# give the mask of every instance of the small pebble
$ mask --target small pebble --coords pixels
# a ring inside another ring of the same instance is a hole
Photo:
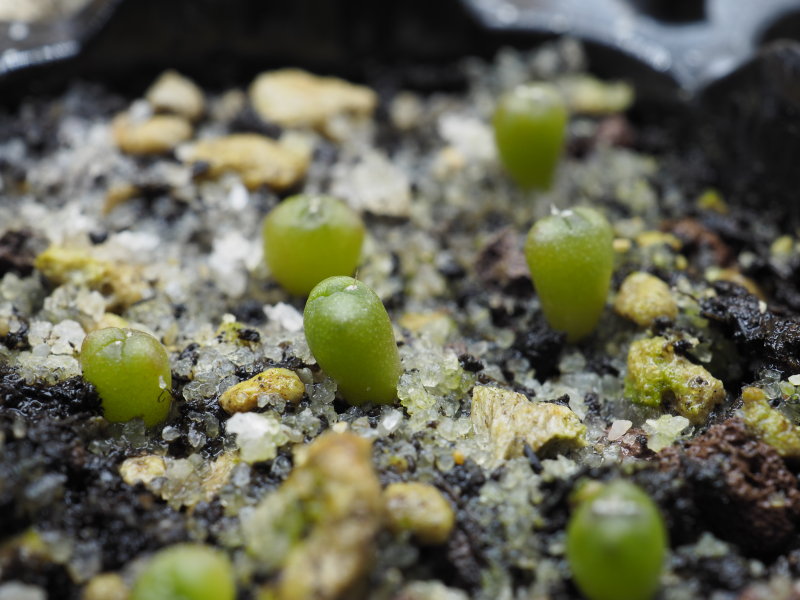
[[[632,426],[632,422],[628,420],[615,420],[612,424],[608,432],[608,437],[607,435],[609,441],[615,441],[621,438]]]
[[[154,455],[143,456],[128,458],[120,465],[119,469],[120,475],[125,482],[132,486],[138,483],[149,484],[153,479],[164,476],[166,472],[166,464],[163,457]]]
[[[173,70],[167,70],[153,83],[144,96],[156,111],[170,113],[181,116],[193,121],[198,119],[204,112],[204,100],[203,93],[194,82]]]
[[[369,88],[352,84],[341,79],[330,77],[320,77],[298,69],[283,69],[263,73],[256,78],[250,89],[250,99],[257,113],[266,121],[274,122],[287,127],[308,127],[324,129],[328,121],[337,115],[348,114],[363,117],[370,117],[377,104],[377,95]]]
[[[428,484],[415,482],[391,483],[383,492],[388,528],[394,532],[410,531],[420,543],[427,545],[436,545],[445,543],[449,538],[455,522],[455,515],[449,503],[437,488]]]
[[[135,155],[164,154],[172,151],[180,144],[192,138],[192,128],[190,124],[185,118],[171,115],[156,115],[139,122],[132,120],[129,115],[123,113],[117,116],[112,123],[112,135],[116,144],[122,152]]]
[[[220,405],[227,413],[245,412],[254,410],[258,405],[259,397],[273,395],[280,396],[283,400],[296,404],[301,400],[305,392],[305,386],[296,373],[288,369],[282,368],[270,368],[247,380],[239,383],[225,391],[219,398]]]

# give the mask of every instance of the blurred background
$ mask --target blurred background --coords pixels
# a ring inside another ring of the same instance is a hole
[[[466,56],[491,56],[504,46],[526,48],[560,36],[572,36],[585,44],[592,71],[601,77],[626,79],[636,87],[637,99],[633,119],[674,121],[677,140],[691,148],[700,147],[729,177],[729,184],[738,196],[760,203],[764,196],[777,196],[782,205],[798,207],[794,191],[800,181],[795,164],[800,145],[800,0],[393,0],[382,2],[361,0],[0,0],[0,105],[11,106],[28,96],[57,93],[74,80],[97,80],[126,95],[139,94],[164,68],[176,68],[211,90],[244,84],[264,69],[292,65],[368,83],[379,89],[412,89],[420,91],[457,91],[463,87],[463,71],[452,66]]]

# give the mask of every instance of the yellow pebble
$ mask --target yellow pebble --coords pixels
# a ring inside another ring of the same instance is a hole
[[[650,327],[658,317],[676,318],[678,311],[678,306],[666,283],[654,276],[641,271],[630,274],[623,282],[614,303],[615,311],[622,316],[631,320],[643,327]]]
[[[301,400],[305,391],[305,386],[296,373],[288,369],[275,367],[267,370],[245,381],[238,383],[224,392],[220,397],[219,402],[222,408],[228,413],[245,412],[255,409],[258,405],[259,396],[277,394],[285,400],[296,404]]]
[[[102,573],[93,577],[88,583],[84,589],[82,595],[82,600],[127,600],[129,597],[129,590],[122,577],[116,573]]]
[[[428,545],[444,544],[448,539],[455,523],[455,516],[449,503],[438,489],[431,485],[417,482],[391,483],[384,491],[384,501],[388,528],[395,533],[410,531],[420,543]]]
[[[636,243],[641,247],[649,247],[655,245],[666,245],[677,251],[681,250],[682,245],[681,241],[674,234],[649,230],[641,233],[636,236]]]

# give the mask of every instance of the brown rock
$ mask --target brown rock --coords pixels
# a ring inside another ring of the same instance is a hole
[[[508,286],[525,286],[530,287],[530,274],[522,248],[523,244],[516,231],[511,226],[500,230],[488,240],[478,254],[475,266],[478,276],[484,283],[504,288]]]
[[[751,437],[742,419],[734,418],[712,427],[705,433],[686,444],[684,449],[673,446],[660,453],[658,458],[661,470],[673,472],[687,480],[687,491],[715,535],[740,545],[745,554],[767,555],[779,550],[794,536],[796,523],[800,517],[800,494],[796,478],[788,469],[774,448]]]

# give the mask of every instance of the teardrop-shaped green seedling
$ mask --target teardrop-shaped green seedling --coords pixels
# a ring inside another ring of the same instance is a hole
[[[536,222],[529,232],[525,248],[526,259],[546,319],[553,329],[565,332],[569,341],[577,341],[593,331],[605,307],[613,268],[613,233],[610,225],[602,214],[591,208],[579,207],[551,215]]]
[[[131,595],[131,600],[235,600],[236,590],[233,566],[227,556],[222,552],[207,545],[185,543],[175,545],[161,550],[152,557],[136,579]]]
[[[655,504],[645,492],[637,486],[624,480],[617,480],[604,485],[595,495],[581,503],[574,512],[567,527],[567,558],[576,584],[588,600],[650,600],[658,588],[667,548],[667,533],[663,518]]]
[[[568,115],[564,101],[560,93],[553,85],[545,83],[530,83],[516,87],[502,96],[498,102],[493,118],[495,141],[501,162],[512,178],[523,188],[549,189],[563,149]]]
[[[310,293],[304,312],[305,335],[310,349],[322,369],[335,380],[342,395],[349,402],[356,405],[368,402],[379,404],[395,401],[398,380],[401,373],[401,365],[390,319],[379,297],[366,284],[349,277],[331,277],[319,283]]]

